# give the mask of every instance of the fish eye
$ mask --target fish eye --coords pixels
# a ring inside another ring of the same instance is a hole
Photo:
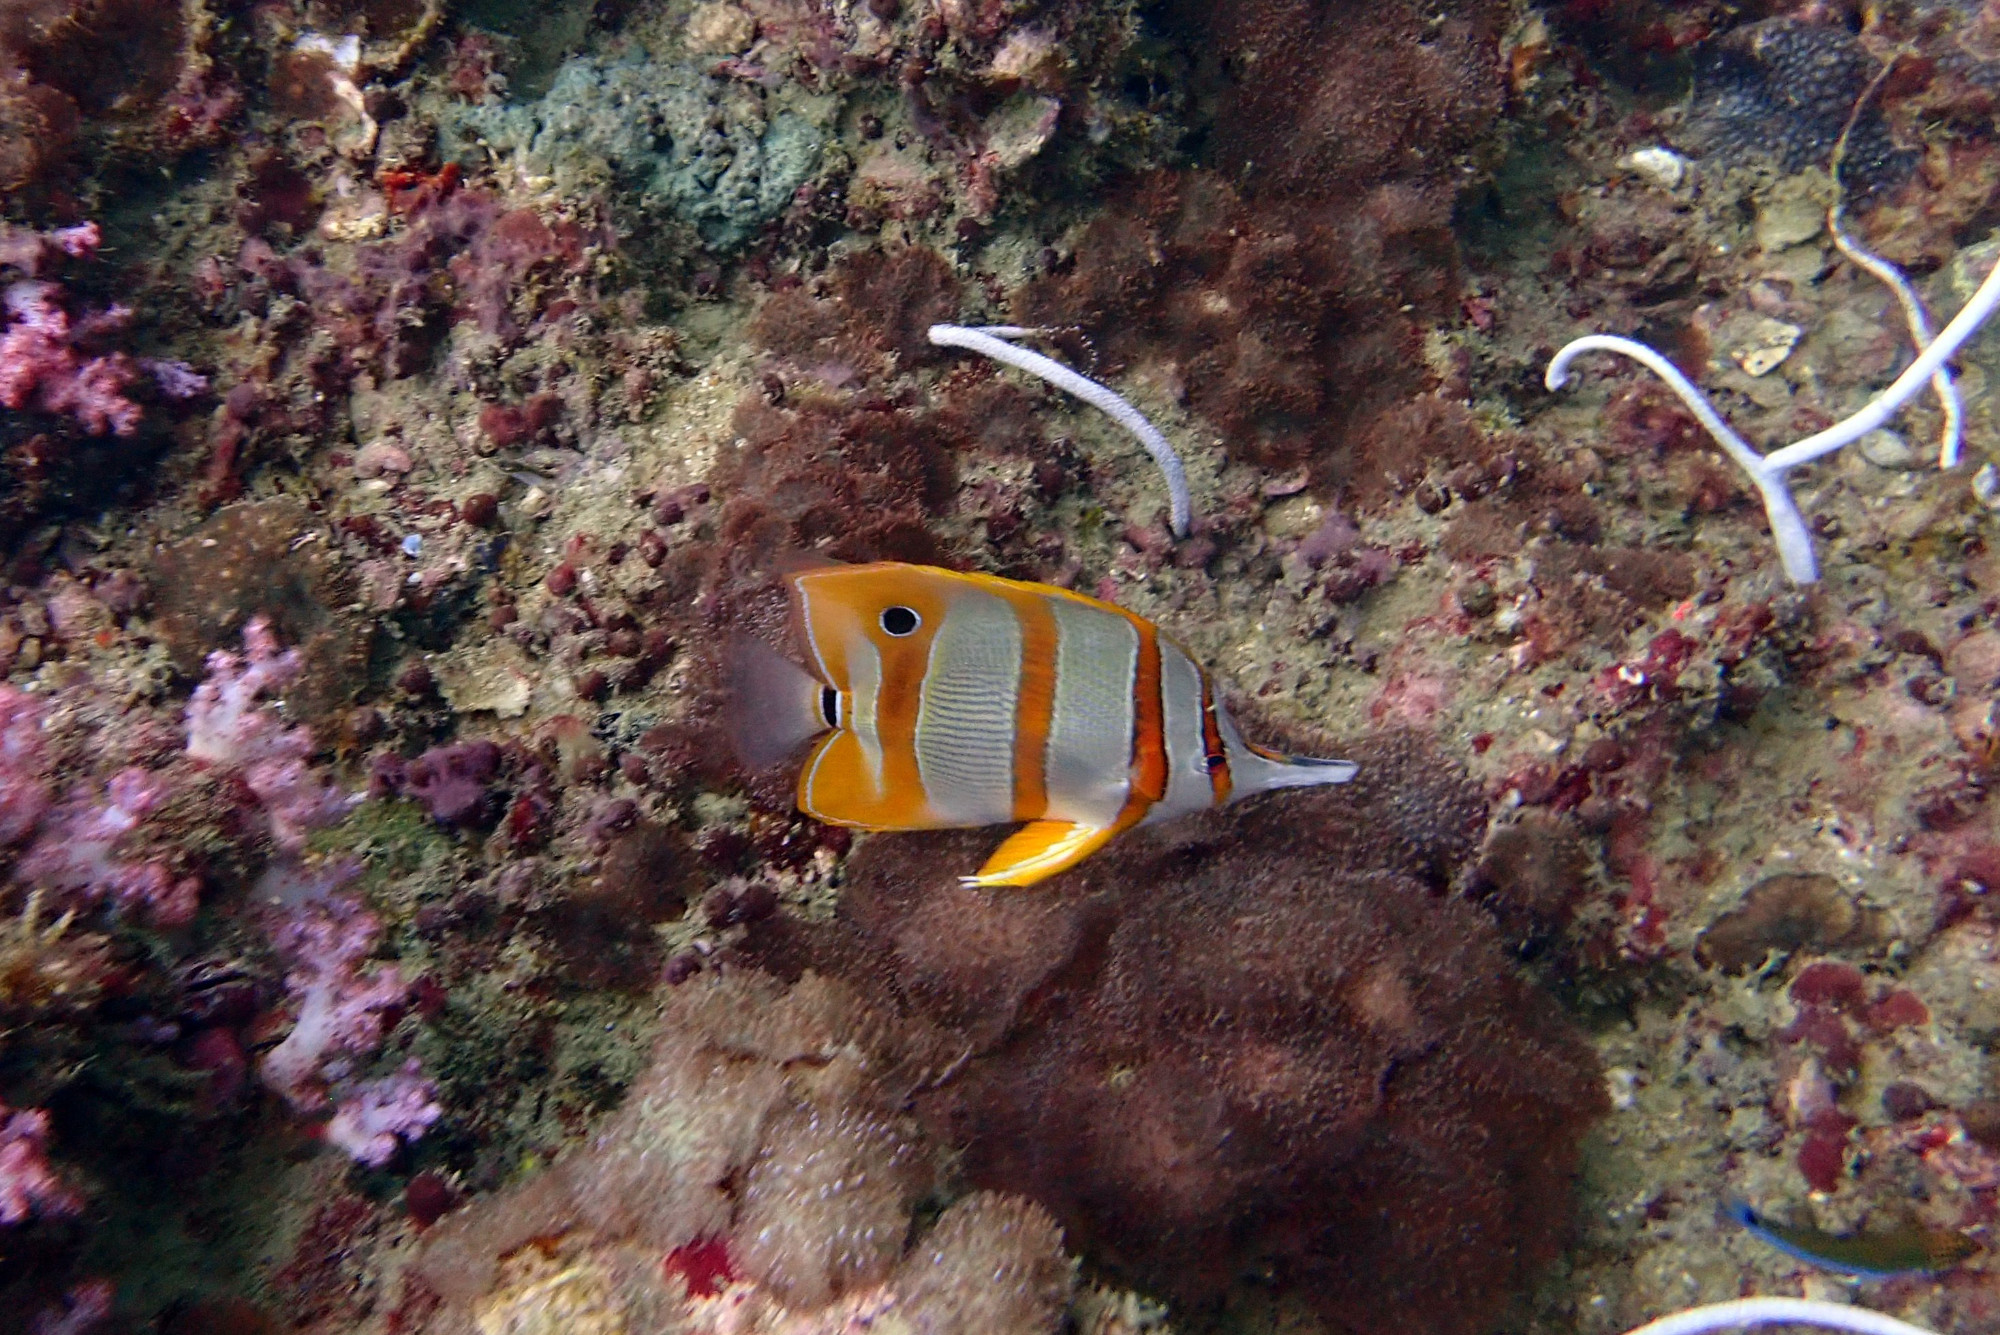
[[[824,720],[829,727],[839,727],[839,695],[835,688],[825,685],[821,690],[820,709]]]
[[[906,606],[894,605],[883,610],[880,616],[881,627],[889,635],[895,637],[904,637],[913,633],[921,624],[921,618],[916,611]]]

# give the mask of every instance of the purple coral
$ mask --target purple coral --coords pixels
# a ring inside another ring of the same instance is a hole
[[[324,1132],[327,1141],[346,1151],[356,1161],[371,1167],[381,1167],[395,1153],[400,1141],[415,1141],[442,1115],[434,1083],[422,1076],[419,1063],[413,1058],[391,1076],[359,1083],[343,1096]]]
[[[406,762],[395,756],[379,756],[370,771],[371,796],[402,795],[422,804],[437,823],[452,826],[479,825],[491,816],[497,795],[488,786],[496,775],[501,757],[500,747],[488,740],[478,739],[430,747],[415,759]]]
[[[46,778],[46,762],[42,746],[43,706],[34,696],[0,683],[0,847],[12,846],[28,836],[37,826],[50,801]]]
[[[178,879],[158,860],[132,861],[115,858],[113,848],[161,803],[167,792],[161,777],[130,766],[111,777],[101,797],[88,785],[79,785],[42,820],[38,836],[14,869],[20,880],[66,892],[70,899],[92,905],[109,898],[128,910],[143,910],[155,924],[172,926],[190,921],[198,905],[199,880],[192,877]]]
[[[25,883],[55,890],[72,903],[92,906],[109,898],[128,911],[142,911],[155,925],[176,926],[192,918],[198,903],[199,880],[175,877],[158,860],[132,861],[114,857],[114,847],[165,799],[165,785],[158,776],[132,766],[113,776],[100,795],[88,782],[74,786],[62,802],[52,806],[43,736],[45,709],[40,699],[0,684],[0,848],[34,838],[13,869],[15,877]]]
[[[286,728],[276,709],[259,705],[259,697],[291,684],[304,669],[297,649],[281,650],[267,620],[259,616],[244,628],[245,655],[218,650],[207,656],[207,676],[190,701],[186,714],[188,729],[187,755],[200,762],[236,770],[267,811],[276,843],[289,854],[301,851],[307,831],[339,822],[354,799],[312,771],[306,763],[314,744],[307,728]]]
[[[49,1308],[38,1314],[30,1326],[30,1335],[87,1335],[110,1317],[115,1295],[114,1287],[103,1279],[91,1279],[73,1286],[63,1295],[60,1308]]]
[[[65,1216],[77,1213],[83,1206],[82,1197],[62,1181],[46,1160],[48,1115],[39,1109],[12,1110],[0,1102],[0,1226],[19,1225],[34,1216]]]
[[[74,417],[91,435],[135,433],[143,410],[125,394],[140,374],[131,359],[122,352],[94,355],[87,351],[107,334],[126,329],[132,317],[129,307],[113,306],[73,321],[61,302],[61,288],[53,282],[32,280],[13,283],[3,294],[7,326],[0,338],[0,405]]]
[[[85,259],[93,257],[101,244],[101,228],[94,221],[41,233],[19,228],[0,228],[0,266],[14,267],[30,278],[40,277],[44,271],[57,265],[64,259]]]
[[[348,1076],[353,1058],[372,1054],[382,1045],[386,1012],[403,1004],[410,988],[393,964],[364,973],[360,967],[379,939],[380,923],[354,896],[335,894],[290,908],[275,920],[270,934],[274,945],[294,966],[284,981],[299,1010],[292,1032],[265,1056],[259,1067],[265,1082],[299,1111],[318,1111],[328,1103],[327,1086]]]
[[[5,314],[4,332],[0,332],[0,405],[71,417],[91,435],[134,435],[144,410],[126,392],[148,378],[165,397],[185,400],[207,389],[207,380],[182,363],[132,358],[123,351],[107,350],[109,336],[125,331],[132,324],[133,312],[123,304],[76,314],[62,285],[38,276],[65,259],[92,258],[102,238],[96,223],[88,223],[44,234],[13,230],[0,235],[0,266],[14,267],[29,276],[8,286],[0,298]]]

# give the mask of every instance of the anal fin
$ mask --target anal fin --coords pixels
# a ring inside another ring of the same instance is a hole
[[[1029,823],[1008,837],[992,854],[976,875],[960,878],[965,885],[981,887],[1028,887],[1071,867],[1102,847],[1117,833],[1117,827],[1095,827],[1054,820],[1040,820]]]

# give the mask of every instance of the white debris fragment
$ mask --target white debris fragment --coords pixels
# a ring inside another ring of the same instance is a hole
[[[1748,336],[1730,352],[1745,373],[1753,377],[1760,377],[1775,369],[1787,359],[1804,333],[1799,327],[1775,319],[1761,318],[1752,325]]]
[[[1868,462],[1882,469],[1899,470],[1913,468],[1918,464],[1917,454],[1900,433],[1885,428],[1873,431],[1862,437],[1857,443],[1859,451]]]
[[[1657,146],[1636,151],[1620,161],[1621,165],[1630,168],[1659,188],[1670,191],[1677,189],[1686,178],[1691,166],[1689,159],[1663,146]]]

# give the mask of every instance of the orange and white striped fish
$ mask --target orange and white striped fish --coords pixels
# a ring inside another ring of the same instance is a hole
[[[808,568],[788,577],[797,632],[810,663],[803,668],[758,645],[735,653],[735,726],[739,747],[752,765],[768,764],[818,736],[798,778],[797,805],[819,821],[872,830],[951,828],[1024,821],[966,884],[1027,887],[1076,864],[1124,830],[1274,789],[1347,782],[1357,770],[1349,761],[1291,758],[1245,743],[1201,667],[1152,623],[1108,603],[1050,586],[903,563]]]

